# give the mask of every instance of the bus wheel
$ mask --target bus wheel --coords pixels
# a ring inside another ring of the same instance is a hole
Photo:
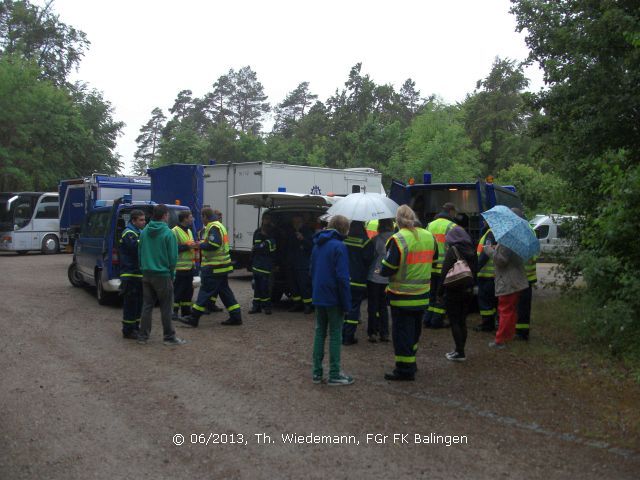
[[[59,252],[59,243],[58,238],[54,235],[46,235],[43,239],[42,243],[41,252],[44,254],[54,254]]]

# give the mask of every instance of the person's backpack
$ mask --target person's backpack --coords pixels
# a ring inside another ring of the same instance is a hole
[[[443,285],[448,288],[462,289],[465,288],[472,287],[474,282],[471,270],[466,261],[460,256],[456,246],[451,246],[456,256],[457,260],[447,273],[443,282]]]

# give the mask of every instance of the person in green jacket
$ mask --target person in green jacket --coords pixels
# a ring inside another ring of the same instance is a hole
[[[176,337],[171,321],[173,301],[173,280],[178,257],[178,250],[176,238],[168,226],[169,212],[167,205],[155,205],[153,211],[152,219],[140,235],[138,246],[140,265],[143,277],[142,281],[143,289],[143,305],[141,319],[141,328],[138,338],[138,343],[146,344],[149,338],[152,324],[152,311],[157,301],[160,306],[163,329],[164,345],[180,345],[187,342]]]

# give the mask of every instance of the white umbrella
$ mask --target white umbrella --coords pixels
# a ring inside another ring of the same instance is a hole
[[[366,222],[373,220],[395,218],[396,212],[399,206],[396,202],[381,194],[377,193],[353,193],[339,200],[337,203],[330,207],[327,213],[332,216],[337,215],[342,215],[353,221],[362,221]]]

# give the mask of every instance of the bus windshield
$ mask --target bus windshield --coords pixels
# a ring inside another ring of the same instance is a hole
[[[30,221],[33,215],[33,209],[38,198],[32,195],[16,194],[7,194],[3,193],[0,197],[0,230],[5,231],[11,231],[15,229],[19,229],[25,227]]]

